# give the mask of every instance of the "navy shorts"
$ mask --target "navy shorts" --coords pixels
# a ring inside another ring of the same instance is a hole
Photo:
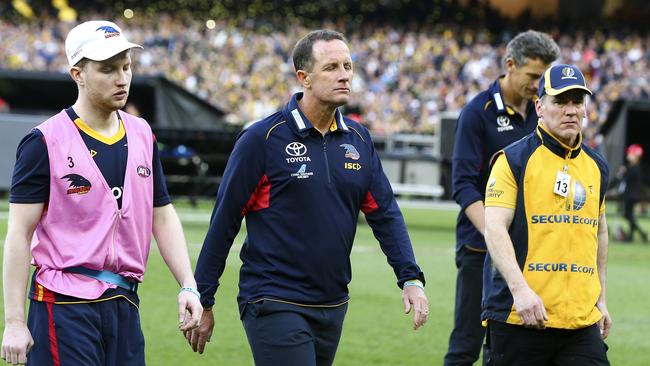
[[[28,354],[27,365],[38,366],[50,365],[55,366],[145,366],[144,345],[144,337],[141,329],[138,308],[123,296],[108,300],[100,300],[95,302],[74,304],[59,304],[30,300],[28,327],[34,340],[34,346]]]
[[[256,366],[323,366],[332,364],[336,353],[342,330],[343,321],[347,310],[347,303],[334,307],[306,307],[274,301],[263,300],[258,302],[246,304],[242,320],[255,361]]]

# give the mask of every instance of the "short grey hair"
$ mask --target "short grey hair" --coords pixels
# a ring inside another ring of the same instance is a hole
[[[295,46],[292,53],[292,57],[294,65],[296,71],[300,70],[311,71],[314,59],[313,56],[313,46],[316,42],[321,40],[325,41],[340,40],[347,44],[347,40],[344,35],[336,31],[330,30],[315,30],[309,33],[299,41]]]
[[[544,63],[549,64],[556,60],[560,54],[560,49],[557,44],[548,34],[532,30],[520,33],[509,42],[506,47],[506,53],[503,59],[503,64],[509,58],[513,59],[516,66],[523,66],[527,59],[541,59]]]

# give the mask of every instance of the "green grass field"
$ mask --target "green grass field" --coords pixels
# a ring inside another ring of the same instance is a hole
[[[427,278],[426,292],[430,302],[430,319],[425,327],[417,331],[412,331],[410,315],[404,315],[400,292],[395,283],[395,278],[369,228],[362,223],[359,227],[352,257],[353,279],[349,289],[351,299],[335,364],[352,366],[371,365],[440,365],[447,347],[448,336],[452,325],[455,278],[454,251],[454,229],[456,210],[413,208],[403,209],[418,260]],[[140,288],[142,326],[145,334],[148,365],[253,365],[252,358],[238,315],[236,300],[238,270],[240,265],[238,253],[233,250],[222,278],[215,308],[216,323],[215,332],[204,354],[200,356],[193,353],[177,329],[176,296],[178,288],[156,250],[152,250],[144,283]],[[615,323],[607,342],[610,347],[609,355],[612,365],[650,365],[650,338],[646,335],[650,326],[650,245],[611,243],[608,277],[608,304]],[[207,225],[212,203],[203,203],[195,210],[180,202],[177,208],[182,218],[192,260],[196,261]],[[0,202],[0,238],[5,239],[7,202]],[[240,233],[234,244],[241,244],[244,236]],[[650,228],[650,221],[645,218],[641,223]],[[610,218],[610,224],[616,224],[620,219]]]

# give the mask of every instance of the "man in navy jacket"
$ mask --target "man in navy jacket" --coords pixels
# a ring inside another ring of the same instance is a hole
[[[448,351],[444,361],[444,365],[471,365],[478,359],[485,331],[481,324],[482,273],[487,250],[484,238],[484,196],[489,170],[489,162],[492,155],[509,144],[532,132],[538,123],[534,102],[538,83],[544,71],[559,55],[559,47],[548,35],[534,31],[527,31],[519,34],[508,43],[504,59],[505,75],[501,76],[484,91],[480,93],[463,108],[457,122],[452,162],[453,197],[461,207],[456,226],[456,265],[458,269],[456,288],[454,327],[450,336]]]
[[[351,279],[350,254],[355,235],[359,211],[363,212],[396,275],[406,310],[414,309],[414,329],[427,322],[428,302],[423,290],[424,276],[416,263],[406,226],[367,129],[342,115],[338,108],[349,101],[353,64],[345,38],[338,32],[319,30],[308,34],[294,47],[293,58],[297,78],[304,91],[294,95],[282,110],[252,125],[240,135],[227,165],[217,198],[209,229],[198,261],[195,275],[206,313],[198,330],[186,334],[194,350],[202,351],[213,330],[214,320],[211,308],[229,250],[240,227],[242,218],[246,216],[247,236],[240,253],[241,262],[238,302],[241,318],[257,365],[330,365],[334,359],[348,302],[348,284]]]

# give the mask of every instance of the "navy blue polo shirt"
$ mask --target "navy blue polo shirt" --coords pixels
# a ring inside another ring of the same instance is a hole
[[[526,109],[526,117],[522,116],[504,102],[499,85],[500,76],[487,90],[481,92],[462,109],[457,122],[452,160],[452,172],[453,198],[462,207],[457,219],[456,234],[456,250],[466,247],[473,249],[486,250],[486,245],[482,234],[478,231],[465,214],[466,207],[477,201],[484,201],[485,190],[489,173],[490,159],[497,151],[531,133],[537,125],[538,119],[533,101],[529,102]]]
[[[35,128],[23,138],[17,149],[16,160],[13,173],[10,199],[10,203],[37,203],[48,202],[50,185],[50,168],[47,147],[42,132]],[[85,144],[111,190],[120,208],[128,153],[127,136],[122,126],[116,135],[112,137],[105,137],[96,133],[85,124],[71,107],[65,110],[71,121],[70,123],[75,123]],[[171,203],[171,199],[168,193],[162,168],[158,154],[158,149],[154,137],[152,171],[154,182],[154,207],[159,207]],[[67,163],[74,164],[74,160]]]
[[[404,221],[380,162],[367,129],[337,112],[329,131],[324,135],[314,128],[297,105],[303,93],[297,93],[282,110],[252,125],[239,136],[228,162],[218,193],[210,225],[197,264],[195,275],[204,306],[211,306],[233,241],[240,228],[242,218],[246,217],[247,235],[240,253],[242,262],[238,301],[242,313],[247,303],[262,299],[283,301],[303,305],[336,306],[348,301],[348,284],[351,279],[350,254],[356,231],[359,212],[363,212],[397,277],[399,287],[408,279],[425,279],[416,262]]]

